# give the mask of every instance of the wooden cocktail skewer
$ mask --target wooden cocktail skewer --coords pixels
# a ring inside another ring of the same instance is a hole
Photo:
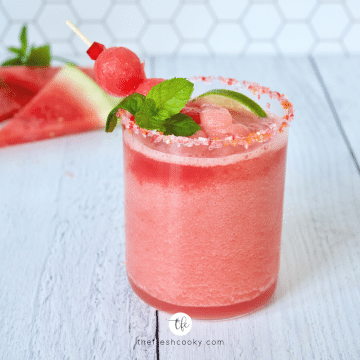
[[[92,44],[88,38],[76,27],[68,20],[67,19],[66,23],[85,43],[89,48]]]
[[[91,43],[91,41],[76,27],[68,20],[67,19],[66,23],[85,43],[89,48],[88,47],[87,53],[91,59],[96,60],[99,55],[102,51],[106,49],[106,47],[102,44],[95,42]]]

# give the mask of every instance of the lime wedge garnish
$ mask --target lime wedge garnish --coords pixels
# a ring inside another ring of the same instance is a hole
[[[254,101],[248,97],[238,92],[230,90],[222,89],[214,89],[216,90],[211,90],[199,96],[192,101],[202,104],[203,103],[209,103],[221,106],[222,107],[240,112],[247,111],[245,112],[250,112],[260,117],[267,117],[266,112]]]

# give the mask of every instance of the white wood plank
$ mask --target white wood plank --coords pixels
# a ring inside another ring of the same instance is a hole
[[[159,340],[203,340],[224,340],[224,345],[207,346],[181,345],[160,345],[160,358],[171,359],[314,359],[351,359],[360,357],[359,325],[360,301],[360,244],[360,179],[347,149],[341,137],[323,93],[308,60],[304,58],[251,57],[235,58],[190,58],[184,59],[164,58],[155,60],[155,77],[189,77],[195,75],[219,75],[254,81],[288,95],[295,108],[295,119],[291,126],[288,153],[280,275],[273,303],[267,308],[246,317],[220,322],[194,321],[191,331],[183,337],[178,337],[169,332],[168,321],[171,315],[159,312]]]
[[[108,135],[103,130],[75,136],[2,149],[0,153],[0,261],[0,359],[55,359],[155,359],[156,347],[145,348],[135,345],[138,338],[155,339],[155,310],[146,305],[133,293],[127,280],[124,262],[124,234],[122,160],[122,148],[120,132]]]
[[[314,58],[331,99],[334,105],[335,110],[356,157],[358,164],[360,164],[360,143],[359,139],[360,129],[360,123],[359,119],[360,109],[360,105],[359,101],[360,95],[360,56],[347,57],[343,56],[338,56],[328,57],[320,56]]]

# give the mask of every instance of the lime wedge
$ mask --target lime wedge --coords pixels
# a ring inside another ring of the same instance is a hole
[[[222,89],[214,89],[216,90],[211,90],[199,96],[192,101],[198,104],[209,103],[221,106],[222,107],[240,112],[247,111],[245,112],[250,112],[260,117],[267,117],[266,112],[254,101],[248,97],[238,92],[230,90]]]

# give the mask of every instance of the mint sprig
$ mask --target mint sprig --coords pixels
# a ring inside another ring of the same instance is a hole
[[[155,86],[151,88],[146,98],[154,100],[159,110],[157,116],[161,119],[166,119],[180,112],[186,104],[190,98],[194,88],[194,84],[184,78],[173,78],[160,83]]]
[[[202,128],[189,116],[181,113],[180,112],[189,100],[193,91],[194,84],[184,78],[173,78],[162,82],[152,87],[146,97],[142,94],[134,93],[123,99],[109,114],[105,128],[106,132],[112,132],[118,123],[118,119],[116,115],[119,109],[124,109],[131,113],[135,118],[135,122],[139,127],[150,130],[157,130],[165,135],[186,136],[190,136]]]
[[[57,57],[52,57],[51,54],[50,45],[46,44],[38,47],[33,46],[29,47],[27,36],[27,26],[25,23],[21,29],[19,37],[20,41],[20,47],[15,47],[11,46],[6,49],[11,52],[18,56],[9,59],[3,62],[0,66],[15,66],[13,65],[22,66],[50,66],[51,58],[56,59],[64,62],[73,64],[73,63],[65,59]]]
[[[121,101],[118,105],[122,105],[117,107],[118,109],[120,108],[124,109],[128,111],[132,114],[134,115],[143,107],[145,100],[146,99],[144,95],[137,93],[133,93],[132,95],[128,96]]]

